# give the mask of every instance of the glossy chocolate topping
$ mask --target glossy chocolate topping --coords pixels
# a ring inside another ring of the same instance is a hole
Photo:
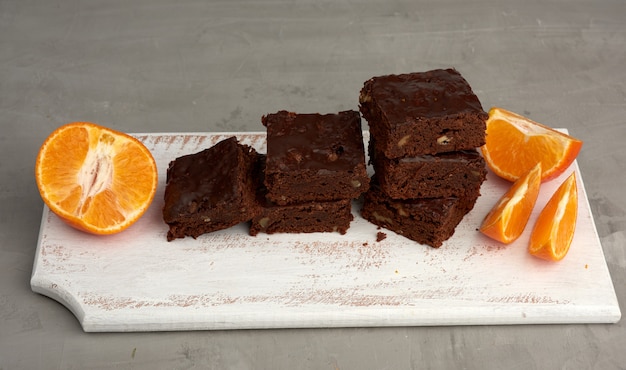
[[[396,122],[403,122],[409,117],[414,120],[420,117],[430,118],[467,113],[484,112],[480,102],[468,83],[459,72],[453,69],[438,69],[426,72],[383,76],[373,78],[366,82],[365,91],[366,96],[361,96],[361,100],[370,99],[376,102],[389,121]]]
[[[284,111],[264,116],[262,122],[267,128],[267,171],[309,170],[326,171],[350,171],[357,165],[364,162],[364,154],[360,115],[357,111],[346,111],[335,114],[300,114]]]
[[[246,146],[240,147],[235,137],[231,137],[220,142],[214,146],[197,153],[180,157],[170,164],[167,175],[168,181],[165,196],[165,204],[169,204],[168,213],[163,215],[166,221],[182,215],[201,212],[200,207],[209,207],[229,202],[239,196],[238,181],[235,169],[240,162],[240,153],[243,148],[253,150]]]

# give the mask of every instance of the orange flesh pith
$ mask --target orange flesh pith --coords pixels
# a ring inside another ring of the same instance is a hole
[[[529,248],[529,252],[536,256],[547,260],[558,261],[564,258],[568,251],[573,239],[576,224],[578,203],[577,188],[575,176],[573,172],[557,190],[553,196],[548,202],[540,214],[532,233]]]
[[[61,127],[50,136],[43,145],[37,160],[37,181],[44,200],[53,212],[73,226],[86,231],[105,234],[121,231],[143,214],[153,199],[157,180],[155,163],[150,153],[135,139],[130,136],[87,123],[82,123],[74,126]]]

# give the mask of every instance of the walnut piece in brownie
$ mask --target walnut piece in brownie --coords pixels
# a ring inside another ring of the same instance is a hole
[[[488,116],[467,81],[455,69],[439,69],[425,72],[374,77],[364,83],[359,99],[361,112],[368,123],[371,136],[376,138],[377,151],[383,153],[388,158],[396,158],[471,149],[482,146],[485,142],[486,121]]]
[[[235,137],[230,137],[203,151],[193,154],[182,156],[170,162],[167,172],[167,180],[164,198],[163,219],[169,226],[167,237],[168,241],[187,236],[197,237],[202,234],[227,228],[252,219],[260,211],[255,197],[256,189],[252,174],[253,166],[256,162],[258,154],[253,148],[239,143]]]
[[[395,232],[419,243],[438,248],[454,234],[455,229],[464,217],[473,207],[479,194],[475,193],[462,197],[425,198],[402,200],[395,200],[388,197],[383,193],[374,178],[368,191],[364,196],[364,201],[361,213],[364,218],[374,224]]]
[[[366,169],[360,114],[356,111],[346,111],[335,114],[301,114],[283,111],[263,116],[262,123],[267,127],[267,159],[265,183],[268,190],[267,198],[279,205],[317,201],[328,201],[357,198],[369,188],[369,179]]]

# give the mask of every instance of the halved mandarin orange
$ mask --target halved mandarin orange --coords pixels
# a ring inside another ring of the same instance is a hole
[[[41,147],[36,160],[35,177],[42,199],[49,208],[64,221],[75,228],[95,234],[112,234],[124,230],[137,221],[146,211],[154,198],[158,180],[156,163],[150,151],[138,140],[130,135],[87,122],[75,122],[60,127],[50,134]]]
[[[486,144],[481,147],[484,158],[492,171],[499,176],[510,181],[514,181],[529,171],[536,163],[540,162],[542,166],[542,182],[548,181],[562,174],[571,164],[578,154],[582,146],[582,141],[544,125],[512,112],[495,107],[490,109],[486,132]]]
[[[551,261],[559,261],[563,259],[568,252],[573,238],[576,225],[578,206],[578,197],[575,173],[572,173],[558,188],[543,209],[539,215],[532,231],[528,250],[531,255]]]
[[[515,182],[499,200],[485,217],[479,229],[484,234],[494,239],[503,243],[508,244],[517,239],[523,232],[527,224],[537,199],[541,184],[541,163],[537,163],[533,168]]]

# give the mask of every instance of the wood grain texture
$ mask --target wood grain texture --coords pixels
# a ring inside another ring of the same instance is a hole
[[[354,203],[355,219],[347,233],[284,234],[249,236],[245,225],[201,236],[166,242],[167,227],[161,217],[166,168],[169,162],[180,155],[197,152],[231,135],[265,153],[265,135],[261,133],[136,134],[154,154],[160,173],[160,185],[154,203],[141,220],[123,233],[105,237],[94,236],[70,229],[45,207],[43,215],[30,288],[62,303],[75,314],[85,331],[149,331],[272,328],[462,325],[555,323],[616,323],[621,315],[613,286],[591,213],[581,176],[576,163],[560,177],[543,185],[530,225],[561,181],[573,171],[577,171],[579,182],[579,217],[575,237],[569,255],[561,263],[550,263],[533,258],[525,251],[531,227],[513,244],[505,246],[483,236],[477,230],[483,217],[509,184],[490,173],[474,210],[467,215],[451,238],[439,249],[432,249],[370,224],[358,215],[359,202]],[[379,230],[388,234],[384,240],[376,242]]]

